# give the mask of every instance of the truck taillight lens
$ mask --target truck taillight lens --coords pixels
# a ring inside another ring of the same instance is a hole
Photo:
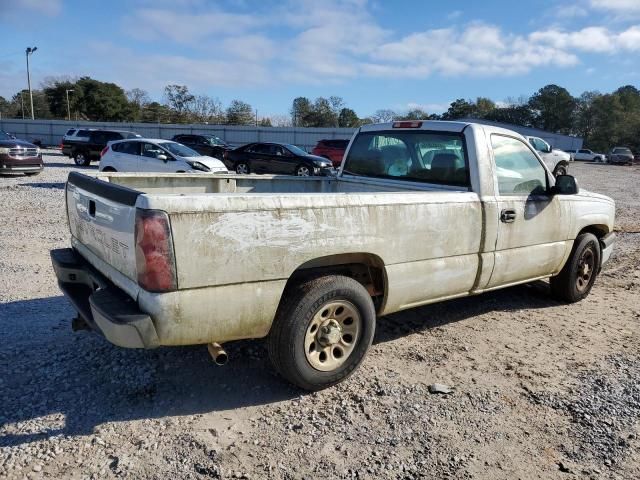
[[[135,234],[137,278],[139,286],[150,292],[164,292],[176,290],[177,284],[174,252],[168,216],[165,212],[156,210],[146,210],[138,209],[136,213]]]
[[[100,154],[100,157],[104,156],[107,151],[109,150],[109,146],[107,146],[103,148]]]

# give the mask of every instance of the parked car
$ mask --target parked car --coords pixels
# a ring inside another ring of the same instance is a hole
[[[173,137],[173,141],[180,143],[196,151],[202,155],[213,157],[222,160],[226,151],[233,149],[232,147],[218,137],[213,135],[195,134],[181,134]]]
[[[549,278],[552,296],[569,304],[586,298],[615,246],[613,199],[581,190],[572,176],[554,177],[524,137],[510,130],[466,122],[411,121],[362,126],[355,134],[338,177],[317,178],[238,176],[223,179],[209,175],[95,174],[70,173],[66,189],[66,209],[73,248],[51,251],[52,261],[59,285],[79,313],[78,327],[95,329],[117,346],[132,348],[204,344],[217,362],[225,361],[223,341],[266,337],[271,360],[282,376],[303,389],[316,390],[336,384],[355,372],[372,344],[377,317],[431,303]],[[422,150],[443,152],[424,158]]]
[[[606,163],[606,156],[605,154],[593,152],[592,150],[586,149],[581,149],[571,152],[572,160],[579,161],[590,161],[602,163]]]
[[[179,143],[167,140],[157,139],[132,139],[111,142],[102,152],[99,167],[99,171],[112,172],[167,172],[178,173],[195,172],[228,173],[227,169],[220,160],[207,156],[201,155],[197,152]]]
[[[611,149],[608,155],[608,159],[609,163],[616,164],[627,164],[632,165],[634,158],[633,154],[629,148],[625,147],[615,147]]]
[[[350,140],[337,140],[320,140],[312,150],[312,154],[326,158],[332,161],[334,167],[338,168],[342,162],[343,157]]]
[[[570,154],[558,149],[554,149],[546,141],[539,137],[527,136],[526,138],[555,176],[561,175],[565,175],[568,173],[569,165],[571,158]]]
[[[634,161],[636,162],[640,162],[640,152],[635,154],[634,155]]]
[[[228,151],[224,159],[225,166],[239,174],[254,173],[284,174],[302,176],[325,175],[331,174],[334,170],[331,161],[325,158],[310,154],[295,145],[280,143],[253,143]]]
[[[37,175],[43,170],[44,165],[41,153],[39,147],[27,141],[17,139],[11,134],[0,131],[0,174],[17,173],[21,173],[27,175]]]
[[[99,160],[102,151],[107,145],[111,141],[134,138],[142,138],[140,135],[134,132],[115,130],[102,130],[80,129],[69,136],[62,144],[62,153],[74,159],[77,166],[88,166],[92,160]]]

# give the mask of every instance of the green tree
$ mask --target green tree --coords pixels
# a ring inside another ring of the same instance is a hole
[[[334,112],[331,102],[327,99],[323,97],[319,97],[314,101],[312,109],[308,118],[305,122],[308,127],[332,127],[337,125],[337,118]]]
[[[357,115],[355,111],[349,108],[342,108],[339,114],[338,119],[338,126],[344,128],[355,128],[360,126],[360,120]]]
[[[82,77],[76,83],[74,89],[74,105],[82,117],[94,121],[121,121],[126,120],[129,115],[129,104],[123,89],[114,83],[103,82],[87,77]]]
[[[475,104],[475,110],[474,115],[478,118],[485,118],[493,112],[496,108],[496,104],[491,99],[484,97],[477,97]]]
[[[46,79],[42,84],[43,91],[46,97],[51,114],[56,118],[67,119],[68,112],[75,112],[77,99],[76,92],[76,80],[69,77],[51,77]],[[67,105],[67,90],[73,90],[73,92],[69,92],[69,105]]]
[[[290,113],[291,113],[292,123],[294,127],[299,126],[304,127],[309,126],[307,124],[311,117],[313,106],[311,102],[308,98],[304,97],[296,97],[293,101]]]
[[[529,105],[512,105],[505,107],[497,108],[486,114],[484,118],[488,120],[504,123],[528,127],[533,126],[534,118],[532,113],[528,106]]]
[[[457,119],[473,117],[475,113],[476,108],[474,103],[461,98],[451,103],[447,111],[442,116],[443,120],[455,120]]]
[[[160,123],[167,123],[171,121],[173,114],[170,108],[166,105],[161,104],[157,102],[151,102],[151,103],[144,105],[141,110],[141,119],[143,122]]]
[[[259,122],[259,126],[262,127],[272,127],[271,119],[268,117],[263,117]]]
[[[573,117],[576,106],[576,101],[566,89],[555,85],[547,85],[536,92],[529,100],[529,107],[532,111],[534,116],[534,126],[548,131],[567,134],[571,133],[573,122]]]
[[[130,117],[131,121],[140,121],[142,117],[142,112],[145,106],[152,102],[148,94],[145,90],[138,88],[134,88],[126,92],[127,99],[129,103]]]
[[[237,99],[232,101],[227,109],[226,114],[227,124],[234,125],[250,125],[255,124],[255,119],[253,109],[250,104]]]

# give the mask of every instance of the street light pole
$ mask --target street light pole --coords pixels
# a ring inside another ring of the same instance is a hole
[[[74,89],[66,89],[67,111],[68,109],[68,119],[70,122],[70,109],[69,96],[69,92],[74,92]]]
[[[29,56],[37,50],[37,47],[28,47],[26,50],[27,73],[28,77],[28,86],[30,99],[31,113],[32,120],[35,120],[33,104],[33,99],[31,87],[30,77],[29,60]]]

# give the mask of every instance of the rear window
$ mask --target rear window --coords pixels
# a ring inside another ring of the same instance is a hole
[[[615,148],[613,152],[615,154],[631,154],[631,150],[627,148]]]
[[[77,134],[78,137],[89,137],[91,133],[91,130],[79,130]]]
[[[360,133],[354,141],[345,162],[343,173],[371,177],[413,181],[456,186],[469,186],[469,170],[464,139],[461,134],[453,133],[418,131],[380,131]]]
[[[76,129],[69,129],[66,133],[66,135],[71,136],[69,135],[73,135],[76,131]]]
[[[117,152],[126,154],[135,155],[139,155],[139,150],[140,142],[120,142],[112,145],[111,149]]]

